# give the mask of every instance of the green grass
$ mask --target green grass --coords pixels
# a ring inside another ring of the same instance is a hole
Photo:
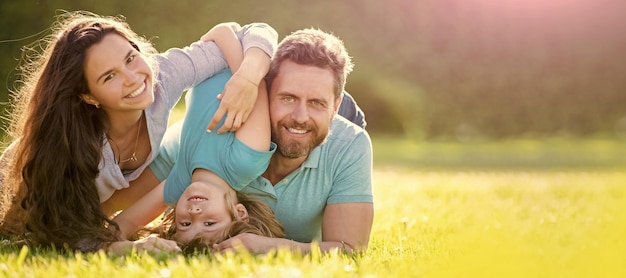
[[[373,141],[374,147],[375,163],[379,166],[392,166],[409,167],[424,170],[434,170],[438,169],[453,170],[564,170],[621,169],[626,168],[626,140],[599,138],[556,138],[534,139],[515,139],[503,141],[480,141],[463,143],[444,141],[425,142],[406,140],[401,140],[391,137],[378,137]]]
[[[616,171],[568,172],[423,172],[386,170],[376,172],[376,222],[372,247],[372,263],[376,263],[376,258],[387,258],[391,275],[420,274],[425,277],[503,277],[626,277],[626,259],[622,254],[626,247],[626,217],[623,212],[626,207],[626,173]]]
[[[0,248],[0,277],[195,277],[426,277],[626,277],[626,198],[626,170],[620,141],[590,140],[561,141],[553,147],[543,142],[520,141],[464,144],[444,143],[418,143],[374,137],[375,158],[374,187],[376,214],[368,253],[361,256],[349,256],[337,253],[300,255],[284,251],[262,256],[243,253],[213,256],[195,256],[132,254],[121,257],[110,257],[103,254],[59,254],[53,251]],[[429,157],[437,163],[428,165]],[[533,161],[545,166],[531,165]]]

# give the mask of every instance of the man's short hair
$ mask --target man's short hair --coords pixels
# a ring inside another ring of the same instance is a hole
[[[284,38],[279,44],[270,65],[270,69],[266,76],[266,80],[269,90],[278,73],[282,62],[288,60],[301,65],[315,66],[321,68],[328,68],[333,72],[335,83],[335,97],[339,98],[344,90],[347,76],[353,69],[354,66],[342,40],[332,34],[316,29],[309,28],[296,31]]]

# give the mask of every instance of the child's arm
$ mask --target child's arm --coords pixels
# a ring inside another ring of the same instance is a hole
[[[153,189],[132,205],[124,210],[112,219],[118,224],[121,231],[120,235],[122,239],[127,239],[134,235],[137,231],[155,219],[165,210],[164,195],[164,187],[165,181],[163,181]]]
[[[224,92],[234,91],[239,93],[222,94],[218,97],[222,101],[207,129],[211,130],[216,127],[224,114],[226,113],[227,117],[223,125],[218,131],[218,133],[237,130],[246,120],[250,119],[250,113],[254,106],[260,81],[262,80],[269,69],[270,56],[259,48],[249,48],[244,54],[241,45],[235,33],[242,27],[235,23],[223,23],[214,27],[206,34],[202,38],[203,41],[213,40],[218,46],[223,53],[233,75],[226,85]],[[237,109],[242,113],[236,113]]]

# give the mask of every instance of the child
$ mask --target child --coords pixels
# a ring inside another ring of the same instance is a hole
[[[223,229],[212,232],[208,231],[196,233],[191,239],[185,237],[184,233],[179,233],[175,222],[177,213],[175,209],[169,210],[163,218],[160,225],[153,228],[147,228],[140,230],[137,234],[138,237],[144,237],[151,234],[156,234],[160,237],[174,240],[181,246],[183,253],[203,252],[201,251],[210,250],[216,244],[241,233],[249,233],[262,236],[279,238],[284,236],[284,231],[282,227],[275,217],[273,212],[268,205],[261,201],[251,197],[241,192],[236,192],[236,200],[233,199],[231,194],[224,194],[224,198],[229,216],[232,222]],[[247,211],[247,216],[239,217],[237,209],[241,210],[242,206]],[[178,219],[184,219],[184,216],[179,216]]]
[[[272,237],[283,236],[282,229],[267,206],[263,203],[250,201],[244,196],[235,193],[264,172],[275,149],[275,144],[271,143],[267,94],[264,83],[260,84],[255,105],[246,122],[235,132],[221,134],[202,130],[201,126],[207,126],[209,115],[214,114],[220,103],[215,99],[232,74],[227,70],[223,70],[190,90],[187,95],[187,111],[181,127],[179,156],[167,179],[130,207],[123,211],[112,220],[119,224],[122,238],[132,238],[136,231],[147,224],[165,209],[166,204],[175,206],[174,218],[171,224],[169,236],[181,243],[188,243],[199,236],[204,241],[211,242],[226,236],[234,223],[247,223],[257,225],[270,223],[271,228],[256,227],[266,231],[267,235]],[[215,40],[223,52],[233,72],[237,70],[241,60],[241,47],[237,41],[233,40]],[[209,32],[219,38],[229,37],[224,35],[216,36],[222,32],[233,32],[221,25]]]

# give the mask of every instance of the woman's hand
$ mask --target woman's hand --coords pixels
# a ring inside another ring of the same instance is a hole
[[[175,241],[164,239],[156,236],[152,235],[151,236],[134,241],[129,241],[127,240],[114,242],[110,244],[107,248],[107,253],[117,255],[122,255],[130,251],[135,250],[138,252],[146,251],[156,253],[163,252],[167,252],[178,253],[182,251]]]
[[[208,127],[209,131],[213,130],[218,125],[225,113],[227,115],[223,125],[217,132],[221,134],[222,133],[230,131],[236,131],[246,121],[252,110],[256,101],[258,90],[258,84],[253,83],[251,80],[243,76],[240,72],[236,72],[225,85],[224,92],[217,97],[221,100],[221,102]]]
[[[242,233],[219,243],[213,246],[213,252],[217,252],[236,251],[243,248],[253,253],[266,253],[271,250],[277,248],[277,246],[271,242],[272,238],[262,236],[249,233]]]
[[[223,93],[217,96],[221,103],[207,127],[207,131],[210,132],[216,128],[222,118],[226,115],[224,122],[217,132],[222,133],[239,129],[243,123],[245,123],[253,108],[257,97],[259,84],[269,70],[270,56],[261,49],[256,47],[251,47],[244,53],[236,32],[242,29],[237,23],[230,22],[216,25],[211,30],[201,37],[201,41],[215,41],[222,52],[230,68],[233,75],[226,84]]]
[[[222,133],[230,131],[235,131],[245,122],[253,108],[256,99],[258,88],[258,82],[253,82],[251,77],[245,76],[245,72],[243,73],[238,71],[244,56],[242,47],[236,33],[242,28],[238,23],[232,22],[218,24],[200,38],[203,41],[214,41],[218,46],[224,55],[233,75],[226,84],[223,92],[218,97],[221,102],[207,128],[208,132],[216,128],[222,118],[226,115],[224,123],[217,132]]]

